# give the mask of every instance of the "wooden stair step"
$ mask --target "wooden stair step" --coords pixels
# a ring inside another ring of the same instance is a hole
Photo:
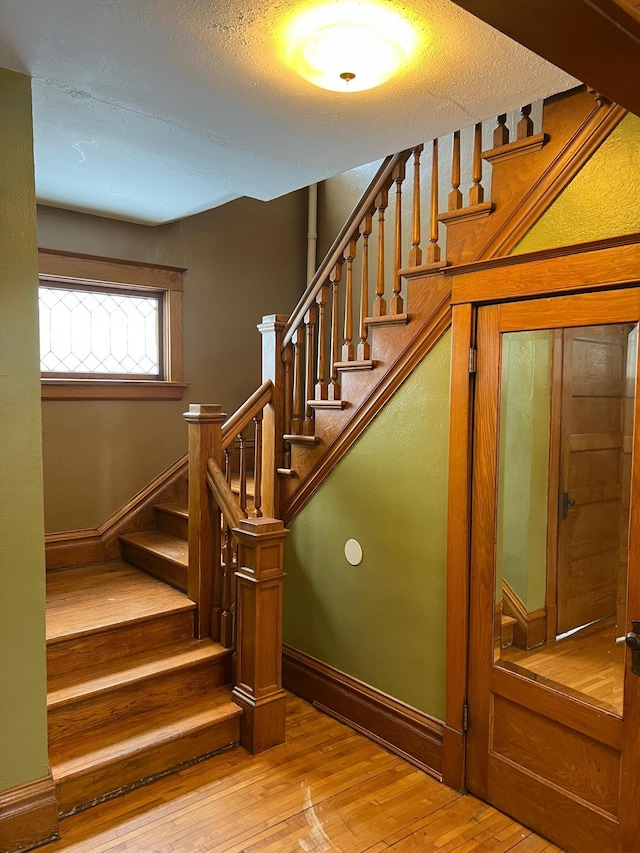
[[[180,501],[178,502],[164,503],[156,504],[154,508],[156,516],[157,529],[181,539],[188,540],[188,501]]]
[[[514,626],[518,623],[516,619],[508,615],[502,614],[501,617],[500,642],[501,648],[507,648],[513,645]]]
[[[193,640],[146,652],[50,678],[47,698],[49,738],[51,742],[79,732],[94,729],[118,717],[132,717],[154,707],[171,707],[178,699],[202,695],[230,681],[231,651],[210,640]]]
[[[239,721],[242,711],[231,699],[231,687],[223,686],[203,696],[179,700],[171,704],[169,714],[166,707],[149,710],[130,720],[115,720],[97,730],[74,735],[50,745],[49,756],[60,811],[64,815],[164,774],[193,761],[237,745],[239,741]]]
[[[68,668],[70,660],[78,669],[130,654],[156,648],[193,637],[193,616],[195,604],[185,595],[121,560],[87,567],[71,568],[47,573],[47,669],[51,677]]]
[[[164,532],[156,530],[121,535],[120,539],[122,554],[125,560],[176,587],[183,590],[187,590],[188,570],[188,544],[185,540]]]

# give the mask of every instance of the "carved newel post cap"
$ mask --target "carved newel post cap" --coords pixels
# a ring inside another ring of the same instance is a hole
[[[219,421],[226,421],[227,415],[222,412],[222,408],[220,404],[190,404],[188,412],[184,412],[183,416],[186,420],[194,422]]]

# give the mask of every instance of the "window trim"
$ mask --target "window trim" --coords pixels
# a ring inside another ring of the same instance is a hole
[[[69,400],[89,399],[180,400],[189,384],[183,381],[182,328],[183,268],[118,260],[54,250],[39,249],[39,281],[63,285],[67,283],[73,286],[120,289],[130,292],[147,290],[161,294],[161,352],[163,367],[162,380],[130,378],[73,378],[66,376],[59,378],[41,377],[42,399]]]

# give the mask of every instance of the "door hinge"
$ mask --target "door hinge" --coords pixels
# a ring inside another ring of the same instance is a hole
[[[469,711],[468,704],[465,703],[463,706],[462,719],[462,729],[465,734],[468,731],[469,723]]]
[[[473,348],[470,348],[469,353],[468,368],[469,374],[475,374],[477,367],[477,349]]]

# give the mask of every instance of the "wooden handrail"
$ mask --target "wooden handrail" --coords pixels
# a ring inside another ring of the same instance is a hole
[[[411,154],[411,149],[386,157],[380,166],[366,191],[350,215],[291,315],[285,329],[283,348],[291,342],[298,327],[303,321],[306,313],[315,302],[316,297],[335,265],[341,261],[344,251],[351,239],[356,240],[359,235],[359,227],[365,216],[370,213],[381,190],[388,189],[393,181],[393,171],[398,165],[406,162]]]
[[[228,526],[232,528],[238,527],[239,523],[241,519],[247,518],[247,514],[242,509],[238,500],[232,491],[226,480],[224,473],[213,459],[209,459],[207,466],[207,482],[212,492],[216,502],[221,511]]]
[[[270,380],[266,380],[248,399],[235,413],[226,420],[222,427],[222,450],[228,448],[235,439],[249,424],[253,419],[271,400],[273,389],[273,384]]]

